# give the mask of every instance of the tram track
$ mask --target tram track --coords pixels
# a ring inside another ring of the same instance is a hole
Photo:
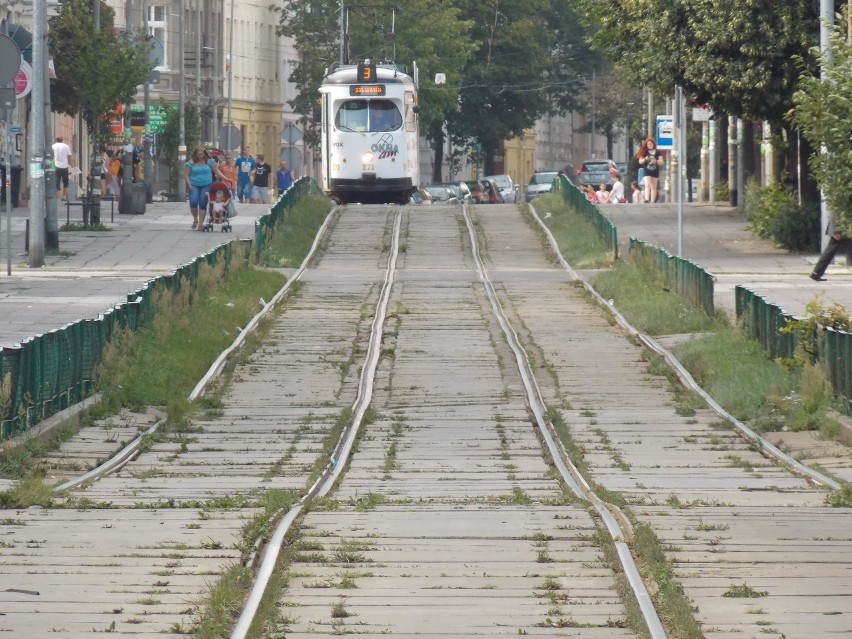
[[[588,637],[636,636],[637,628],[628,626],[624,597],[615,591],[616,569],[605,560],[600,540],[602,521],[652,638],[667,636],[630,550],[632,521],[655,526],[683,566],[677,535],[725,529],[713,498],[685,491],[646,460],[652,448],[638,440],[647,437],[681,449],[683,437],[709,438],[710,410],[689,421],[672,414],[659,387],[624,354],[624,338],[596,316],[568,283],[574,275],[530,258],[532,233],[502,207],[475,214],[438,206],[433,211],[356,207],[344,212],[320,266],[306,273],[299,301],[282,315],[269,343],[238,368],[220,414],[204,415],[184,441],[162,443],[112,476],[83,479],[88,502],[114,503],[123,510],[101,509],[81,534],[96,537],[97,525],[128,529],[144,526],[145,512],[165,526],[147,546],[110,546],[108,558],[134,557],[158,579],[126,586],[128,604],[113,604],[113,632],[133,634],[185,628],[198,612],[199,578],[223,571],[212,563],[247,561],[233,545],[241,526],[260,510],[251,498],[235,509],[222,508],[222,497],[241,499],[271,487],[292,492],[294,504],[261,547],[257,581],[231,637],[247,637],[279,550],[295,540],[288,588],[279,601],[279,619],[266,621],[264,632],[294,637],[329,634],[479,636],[550,633],[581,626]],[[572,435],[587,454],[581,474],[549,418],[558,412],[571,425]],[[608,405],[620,390],[634,403],[633,418],[655,424],[653,432],[638,433],[622,407]],[[782,485],[812,509],[816,492],[788,480]],[[624,494],[631,513],[596,496],[600,488]],[[331,444],[332,422],[349,405],[353,418]],[[159,590],[168,590],[175,571],[180,572],[181,593],[163,593],[164,604],[153,604]],[[711,613],[701,620],[715,630],[731,612]],[[50,531],[49,514],[33,512],[20,518],[34,525],[39,518]],[[701,559],[712,569],[712,547],[697,543]],[[593,389],[603,369],[616,387]],[[360,424],[371,403],[376,420],[365,429]],[[733,449],[744,457],[758,455],[744,444]],[[480,256],[479,237],[489,244],[488,260]],[[223,355],[207,375],[213,380],[227,356]],[[580,343],[604,344],[595,356]],[[18,592],[16,616],[28,614]],[[777,469],[768,481],[782,483],[783,470]],[[145,611],[128,618],[127,606]],[[530,345],[543,361],[531,362]],[[61,536],[48,542],[63,548]]]

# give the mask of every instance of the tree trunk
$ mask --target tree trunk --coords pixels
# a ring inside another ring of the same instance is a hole
[[[442,173],[442,169],[444,158],[444,146],[443,123],[439,120],[435,120],[430,127],[430,137],[433,139],[432,146],[434,153],[434,159],[431,183],[439,183],[443,182]]]
[[[750,178],[756,174],[756,165],[755,140],[754,129],[755,123],[751,121],[744,121],[742,138],[740,141],[743,151],[742,155],[743,161],[742,173],[743,179],[743,183],[742,188],[738,188],[739,192],[744,195],[744,189]]]
[[[718,183],[726,183],[728,174],[728,119],[727,114],[719,113],[715,115],[717,122],[717,133],[718,137],[716,141],[718,174]]]
[[[800,146],[801,150],[800,163],[801,168],[800,183],[800,190],[803,203],[819,203],[820,199],[819,188],[811,173],[809,163],[811,155],[815,150],[805,137],[802,136]]]

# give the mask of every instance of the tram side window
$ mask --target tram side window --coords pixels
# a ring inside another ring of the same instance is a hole
[[[402,126],[402,117],[396,105],[388,100],[350,100],[343,103],[338,110],[335,119],[335,125],[337,129],[342,131],[373,132],[395,131]]]

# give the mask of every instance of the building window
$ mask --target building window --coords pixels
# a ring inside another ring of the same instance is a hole
[[[158,70],[168,70],[168,46],[167,37],[168,31],[167,29],[168,15],[167,11],[168,7],[164,5],[148,5],[148,34],[157,38],[163,46],[164,55],[163,64],[157,67]]]

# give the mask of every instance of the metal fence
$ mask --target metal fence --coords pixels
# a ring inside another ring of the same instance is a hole
[[[102,313],[95,319],[83,319],[47,333],[28,338],[17,345],[3,348],[0,354],[0,438],[5,439],[21,432],[51,415],[72,405],[92,394],[96,370],[101,361],[105,346],[116,333],[125,330],[136,331],[145,326],[153,316],[153,300],[160,295],[177,296],[195,288],[202,265],[229,270],[233,258],[245,259],[248,254],[250,240],[236,240],[220,246],[167,274],[148,281],[141,288],[127,296],[127,300]]]
[[[769,303],[764,298],[741,286],[735,286],[735,307],[736,317],[748,337],[758,341],[771,359],[779,357],[786,358],[792,357],[798,342],[796,336],[790,333],[783,333],[779,331],[795,318],[779,306]]]
[[[314,179],[306,177],[301,177],[288,190],[281,194],[268,213],[258,218],[255,224],[255,240],[254,245],[255,259],[258,259],[262,252],[267,238],[273,234],[278,223],[284,219],[288,209],[292,208],[303,196],[311,194],[323,194]]]
[[[585,195],[565,175],[561,175],[555,182],[554,191],[559,192],[566,203],[578,212],[594,226],[609,250],[613,254],[614,259],[618,259],[618,249],[617,230],[614,224],[600,212],[597,206],[588,200]]]
[[[703,308],[708,315],[714,315],[714,277],[702,267],[689,260],[672,255],[666,250],[649,244],[632,237],[629,242],[629,258],[648,271],[660,286],[685,298],[697,307]]]

